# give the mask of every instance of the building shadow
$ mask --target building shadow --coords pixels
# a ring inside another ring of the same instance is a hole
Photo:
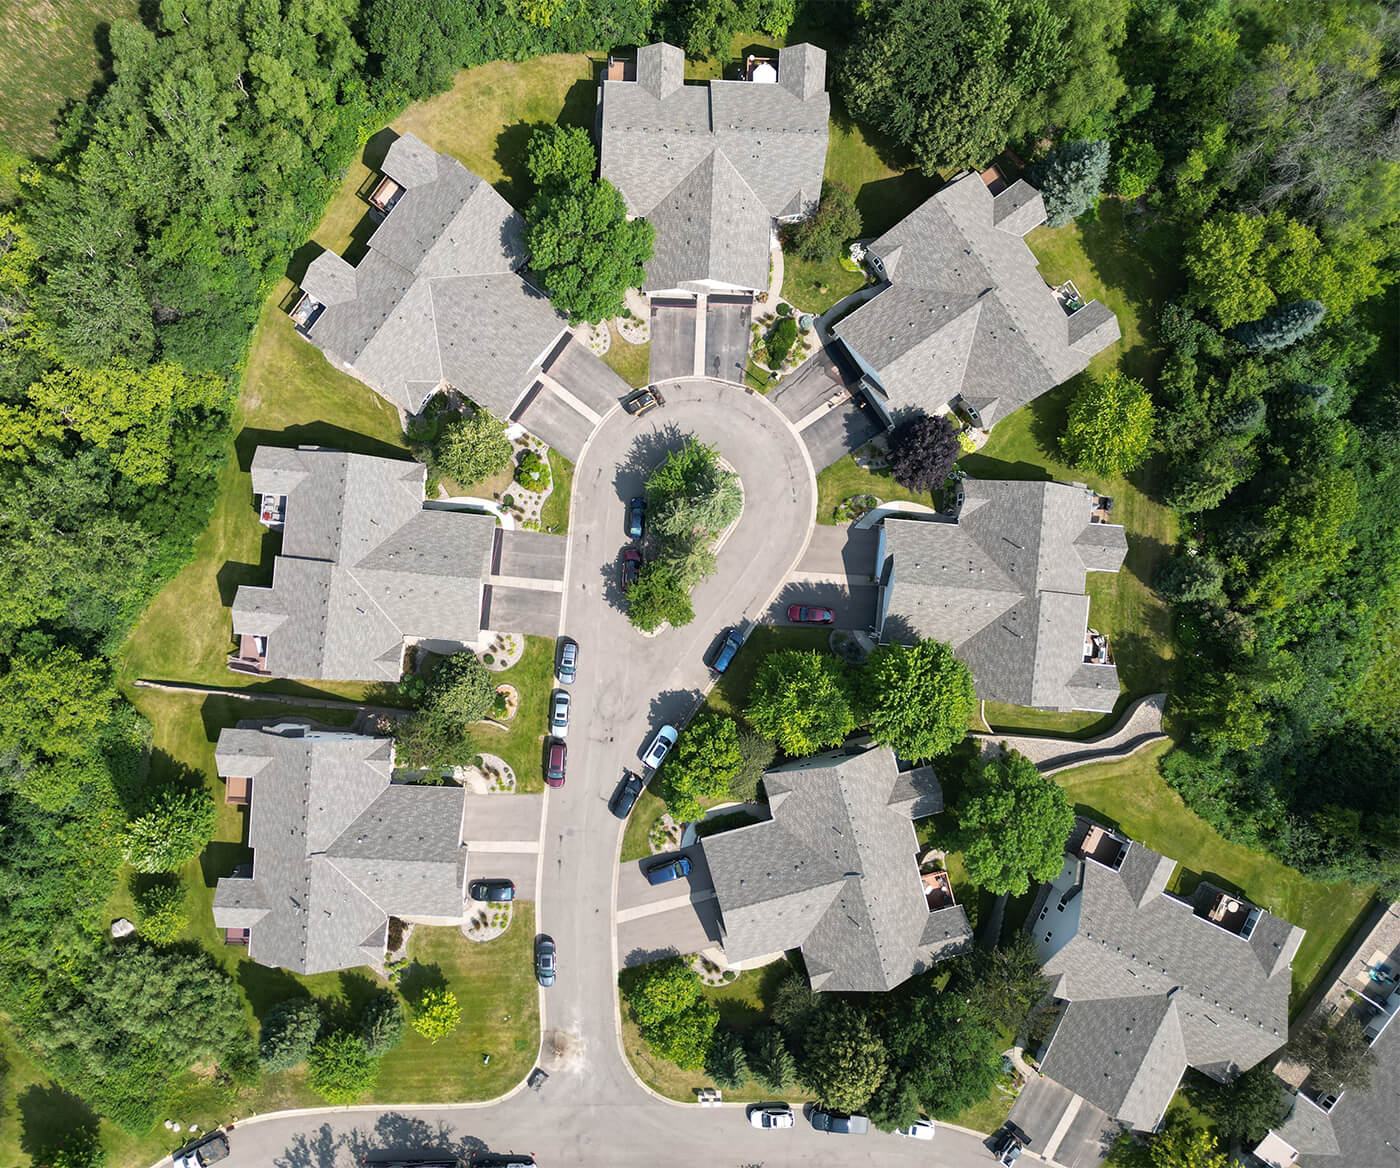
[[[249,472],[256,449],[262,445],[291,448],[303,445],[323,447],[339,451],[410,461],[411,457],[405,449],[325,421],[317,421],[275,430],[248,427],[240,431],[235,440],[235,449],[241,471]]]

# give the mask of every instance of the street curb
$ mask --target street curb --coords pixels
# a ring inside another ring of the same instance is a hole
[[[563,568],[563,579],[564,587],[561,597],[559,621],[557,637],[565,636],[569,591],[568,586],[572,557],[572,543],[578,495],[577,490],[571,489],[568,522],[568,531],[564,533],[565,545],[565,560]],[[605,412],[591,430],[573,463],[575,470],[583,463],[596,436],[611,417],[622,408],[620,401]]]

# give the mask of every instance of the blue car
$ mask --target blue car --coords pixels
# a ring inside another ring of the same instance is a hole
[[[629,507],[627,533],[630,538],[640,540],[644,533],[645,497],[632,497]]]
[[[653,885],[663,884],[687,876],[691,871],[691,860],[687,857],[681,856],[672,860],[666,860],[654,864],[646,870],[647,880]]]
[[[714,672],[722,674],[726,671],[735,656],[744,643],[742,635],[738,629],[731,629],[717,653],[711,667]]]

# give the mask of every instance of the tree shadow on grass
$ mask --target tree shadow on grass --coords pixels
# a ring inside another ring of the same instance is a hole
[[[34,1084],[24,1089],[18,1096],[17,1107],[21,1130],[19,1147],[37,1163],[45,1149],[63,1145],[82,1129],[96,1129],[99,1118],[83,1099],[54,1084]]]
[[[426,964],[414,961],[407,968],[399,987],[405,999],[411,1003],[418,1003],[428,991],[446,989],[448,983],[441,967],[437,963]]]
[[[242,961],[235,977],[250,1003],[257,1018],[261,1020],[273,1006],[284,1001],[310,997],[307,989],[296,977],[286,970],[262,965],[252,961]]]
[[[339,995],[327,1004],[327,1016],[338,1028],[358,1032],[361,1017],[367,1004],[385,989],[383,985],[358,970],[345,970],[339,974],[340,990]]]
[[[504,175],[495,185],[498,192],[515,208],[522,211],[535,192],[535,185],[529,173],[526,161],[530,139],[536,131],[546,128],[546,123],[520,121],[507,126],[497,136],[494,159]]]

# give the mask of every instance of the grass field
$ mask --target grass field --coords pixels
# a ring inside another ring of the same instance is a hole
[[[552,686],[555,646],[553,639],[527,635],[525,651],[520,661],[509,669],[492,675],[497,684],[513,684],[519,692],[519,703],[516,715],[509,723],[509,732],[486,726],[476,726],[472,732],[477,749],[500,755],[516,773],[518,793],[539,793],[543,791],[544,743],[548,720],[547,709]]]
[[[866,280],[863,272],[851,272],[841,267],[837,259],[815,262],[805,261],[789,250],[784,255],[784,276],[781,295],[802,311],[821,314],[864,285]]]
[[[567,533],[575,465],[556,450],[550,449],[548,453],[549,464],[552,477],[553,488],[541,511],[541,524],[545,532],[560,534]]]
[[[1080,812],[1125,832],[1129,837],[1179,862],[1168,890],[1188,895],[1202,878],[1243,894],[1246,898],[1308,931],[1293,962],[1293,1004],[1296,1009],[1306,1000],[1311,985],[1337,957],[1371,900],[1371,890],[1340,883],[1326,884],[1314,881],[1264,854],[1227,841],[1189,809],[1161,776],[1159,762],[1170,746],[1162,743],[1141,752],[1124,761],[1070,770],[1055,776]]]
[[[852,455],[848,455],[820,472],[817,477],[818,496],[816,522],[834,526],[838,521],[834,512],[837,506],[854,495],[873,494],[883,502],[904,501],[932,505],[931,494],[913,492],[897,483],[889,473],[868,470],[857,465]]]
[[[136,18],[140,7],[138,0],[11,0],[0,15],[0,78],[4,78],[5,101],[0,102],[0,153],[16,157],[45,154],[55,144],[54,124],[66,102],[85,97],[102,81],[107,64],[108,29],[112,20]],[[0,184],[0,199],[6,191]]]
[[[610,324],[611,338],[609,350],[601,359],[630,386],[639,388],[649,383],[650,342],[635,346],[622,339],[615,326]]]

